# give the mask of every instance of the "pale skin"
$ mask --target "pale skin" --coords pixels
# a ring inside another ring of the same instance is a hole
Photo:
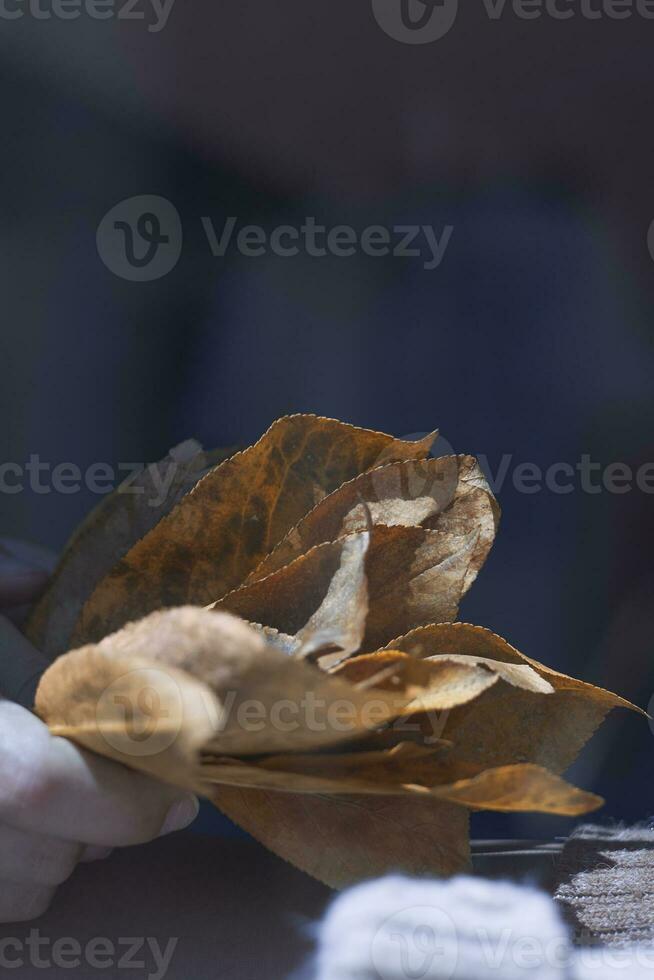
[[[8,700],[0,700],[0,922],[28,921],[42,915],[50,904],[59,885],[71,876],[78,862],[105,858],[113,848],[139,844],[187,826],[197,815],[198,803],[196,797],[179,795],[181,791],[82,750],[65,739],[51,736],[46,726],[30,711]],[[47,576],[0,553],[0,692],[2,688],[2,664],[12,657],[25,655],[26,641],[6,614],[33,601],[44,586]]]

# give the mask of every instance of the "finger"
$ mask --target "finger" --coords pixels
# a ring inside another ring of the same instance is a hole
[[[34,602],[44,590],[49,580],[49,575],[45,571],[23,569],[15,571],[1,569],[0,574],[0,608],[10,608]]]
[[[0,820],[15,827],[69,840],[110,847],[141,843],[188,825],[196,817],[199,804],[195,797],[181,797],[180,790],[80,749],[64,738],[53,738],[37,718],[18,706],[5,702],[0,705]]]
[[[4,923],[28,921],[43,915],[49,906],[57,888],[30,884],[17,884],[0,880],[0,922]]]
[[[25,832],[5,825],[0,827],[0,880],[20,884],[28,884],[55,887],[69,878],[76,866],[82,854],[82,845],[77,843]]]
[[[5,617],[0,614],[0,691],[8,698],[16,703],[31,706],[34,700],[34,695],[39,678],[48,665],[46,658],[34,648],[18,629]]]

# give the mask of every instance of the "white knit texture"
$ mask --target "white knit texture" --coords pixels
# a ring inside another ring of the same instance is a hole
[[[318,946],[313,973],[315,980],[654,980],[654,946],[574,948],[554,902],[545,894],[532,888],[462,877],[446,882],[392,876],[352,888],[334,901],[318,930]]]
[[[320,927],[317,957],[317,980],[488,980],[568,980],[573,977],[568,933],[553,902],[542,892],[513,885],[463,877],[446,882],[409,879],[398,875],[352,888],[333,903]],[[598,969],[593,976],[601,980]]]

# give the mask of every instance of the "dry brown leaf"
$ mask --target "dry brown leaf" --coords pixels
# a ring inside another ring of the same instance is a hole
[[[401,744],[386,753],[362,753],[363,758],[355,756],[278,757],[249,765],[239,760],[219,760],[202,766],[202,776],[209,783],[284,792],[329,795],[393,795],[436,799],[470,808],[506,812],[542,812],[566,816],[578,816],[595,810],[603,804],[602,798],[574,787],[561,778],[536,765],[521,764],[490,769],[467,778],[452,781],[452,767],[446,758],[441,760],[427,750],[414,745]],[[365,755],[379,755],[380,759],[368,761]],[[352,757],[359,764],[350,764]],[[414,752],[401,752],[409,748]]]
[[[153,614],[105,638],[101,643],[80,648],[58,659],[43,676],[37,692],[36,710],[55,734],[68,737],[102,754],[110,754],[135,767],[165,776],[168,764],[158,738],[166,739],[172,726],[177,729],[174,751],[188,745],[223,756],[312,751],[358,738],[397,717],[407,702],[403,693],[376,691],[372,695],[303,661],[286,656],[250,627],[234,617],[188,606]],[[150,744],[152,753],[133,748],[145,732],[157,737]],[[186,771],[196,770],[197,754],[182,755]],[[168,777],[177,782],[177,768],[168,768]],[[116,749],[118,726],[124,734]],[[202,734],[197,740],[195,726]],[[197,720],[204,710],[202,724]]]
[[[417,629],[389,644],[394,648],[410,653],[413,657],[450,659],[454,652],[458,661],[464,656],[471,662],[488,659],[504,665],[527,666],[555,689],[548,698],[528,690],[516,690],[511,681],[496,685],[483,694],[470,709],[461,706],[452,712],[442,732],[443,737],[454,742],[453,756],[465,764],[475,763],[479,770],[516,763],[536,763],[555,773],[562,773],[569,767],[610,710],[616,707],[635,708],[619,696],[557,672],[523,655],[500,637],[483,628],[461,623],[443,623]]]
[[[453,654],[422,660],[407,654],[389,649],[354,657],[332,672],[346,678],[359,687],[402,690],[407,695],[415,691],[418,700],[408,703],[401,716],[411,718],[410,722],[395,723],[383,733],[368,737],[367,744],[390,747],[408,739],[420,744],[434,744],[438,735],[445,734],[451,710],[474,699],[501,681],[516,687],[542,695],[553,694],[553,687],[532,668],[526,664],[509,664],[478,657],[469,657]],[[459,751],[453,757],[452,777],[457,778],[478,772],[478,766],[469,766],[463,760]],[[441,669],[431,674],[424,671],[426,664]],[[473,673],[456,674],[462,668],[477,668]],[[417,679],[423,684],[422,695],[415,685]],[[448,737],[442,741],[452,745]]]
[[[405,873],[421,875],[449,875],[466,870],[469,865],[468,808],[507,811],[541,810],[575,816],[598,808],[601,798],[578,790],[537,766],[510,766],[423,793],[407,791],[406,795],[334,795],[279,792],[217,785],[210,798],[225,813],[273,852],[335,888],[342,888],[360,880],[400,869]]]
[[[470,865],[470,852],[468,831],[469,817],[466,808],[415,796],[326,796],[306,794],[292,794],[218,786],[213,789],[211,798],[221,811],[276,854],[333,888],[343,888],[366,879],[398,870],[415,875],[449,875],[468,870]]]
[[[140,657],[129,651],[126,655],[90,646],[61,657],[46,671],[37,690],[35,711],[48,725],[53,735],[67,738],[89,750],[177,786],[191,790],[197,790],[196,760],[212,738],[223,717],[223,706],[209,687],[182,670],[153,660],[151,656]]]
[[[199,770],[199,778],[209,783],[292,792],[331,794],[420,795],[423,787],[445,782],[451,777],[446,757],[447,746],[426,747],[404,742],[388,750],[335,753],[321,753],[271,756],[251,761],[231,758],[205,757]]]
[[[601,797],[578,789],[540,766],[527,764],[518,764],[486,770],[471,778],[460,780],[452,785],[435,787],[432,791],[434,795],[453,803],[458,803],[472,809],[480,809],[504,812],[541,812],[567,816],[577,816],[597,810],[604,802]]]
[[[464,668],[467,676],[491,677],[489,681],[478,693],[486,689],[500,679],[516,687],[541,694],[551,694],[555,689],[530,666],[526,664],[515,665],[481,657],[465,656],[452,653],[426,659],[422,659],[400,650],[385,649],[381,651],[352,658],[331,673],[358,684],[371,681],[378,687],[388,689],[392,685],[397,689],[405,689],[413,687],[431,688],[443,695],[451,680],[458,677],[458,671]],[[394,664],[399,668],[387,681],[374,679]],[[408,704],[406,711],[412,711],[412,705]]]
[[[354,658],[341,665],[330,675],[346,679],[361,688],[365,681],[365,690],[383,690],[402,694],[408,702],[400,714],[404,716],[426,711],[448,711],[457,706],[473,701],[499,680],[499,674],[481,665],[461,663],[445,660],[437,664],[420,660],[398,651],[383,652]]]
[[[420,781],[420,776],[424,771],[424,763],[429,761],[431,773],[431,764],[435,758],[444,758],[449,745],[443,743],[435,747],[422,747],[406,742],[395,746],[389,750],[378,750],[342,752],[338,749],[320,753],[268,756],[257,761],[261,768],[271,772],[287,772],[291,773],[327,775],[336,778],[355,777],[359,771],[381,770],[398,782],[406,782],[405,776],[409,771],[416,776],[416,781]]]
[[[494,539],[499,518],[499,508],[475,459],[469,456],[449,456],[435,459],[413,460],[390,464],[360,475],[328,495],[294,527],[250,575],[248,582],[257,581],[286,565],[318,544],[336,540],[343,535],[366,529],[369,514],[373,523],[388,526],[422,526],[461,537],[475,528],[479,533],[475,551],[471,558],[465,589],[469,588],[486,558]]]
[[[479,535],[477,543],[464,584],[464,592],[471,587],[487,557],[496,535],[501,513],[499,505],[492,493],[477,460],[470,456],[456,457],[458,464],[458,481],[454,498],[449,506],[424,523],[425,527],[455,536],[469,533],[472,528],[476,528]]]
[[[278,854],[335,887],[398,868],[409,873],[450,874],[466,867],[468,809],[532,810],[576,816],[596,808],[602,801],[558,778],[612,706],[630,706],[625,700],[532,662],[490,631],[451,621],[493,543],[499,511],[476,460],[465,456],[425,461],[433,437],[413,443],[309,415],[279,419],[257,444],[213,469],[158,523],[133,546],[138,521],[102,552],[100,566],[83,582],[92,544],[117,524],[110,505],[75,541],[50,595],[32,621],[35,635],[51,629],[53,649],[62,644],[83,599],[95,585],[81,612],[75,636],[100,640],[60,658],[44,675],[37,696],[37,710],[54,732],[173,784],[205,792],[233,819]],[[196,462],[174,492],[183,494],[194,483]],[[155,612],[188,601],[196,605]]]
[[[340,564],[329,584],[325,598],[296,636],[297,649],[296,656],[305,659],[320,659],[320,667],[327,669],[356,652],[361,646],[365,633],[369,608],[368,597],[368,588],[365,565],[370,543],[370,534],[368,531],[346,537],[343,541],[340,554]]]
[[[336,796],[335,814],[348,804],[358,807],[360,819],[379,821],[384,813],[409,813],[392,805],[388,797],[398,795],[410,797],[415,817],[426,811],[436,818],[443,810],[424,810],[425,793],[442,802],[506,809],[541,807],[553,812],[576,812],[597,802],[545,773],[535,774],[532,767],[520,767],[452,783],[448,754],[414,746],[356,757],[306,756],[306,752],[334,743],[331,725],[280,733],[271,725],[263,725],[263,740],[226,716],[226,696],[235,693],[240,704],[250,696],[265,705],[296,701],[309,691],[331,703],[346,697],[356,704],[355,686],[268,647],[260,634],[231,617],[193,608],[156,613],[95,645],[60,658],[44,676],[37,697],[37,709],[56,735],[64,735],[93,750],[181,786],[208,791],[219,803],[226,798],[230,816],[235,816],[233,799],[224,787],[209,791],[206,780],[219,778],[223,783],[266,786],[262,804],[278,813],[285,808],[296,811],[298,794],[307,799],[309,810],[323,812],[325,794]],[[449,873],[465,851],[466,841],[450,829],[449,839],[432,853],[428,867],[433,873]],[[303,756],[251,761],[218,760],[197,770],[202,755],[264,749],[268,752],[282,751],[305,752]],[[417,672],[492,674],[486,665],[421,661],[402,656]],[[357,865],[367,853],[368,875],[383,870],[376,839],[356,846],[350,859]],[[338,883],[342,868],[343,841],[337,841],[329,857],[331,882]],[[299,864],[319,868],[325,845],[318,836]],[[250,811],[241,822],[266,842],[274,827],[259,825]],[[295,836],[293,846],[276,839],[274,849],[290,860],[297,861]],[[360,800],[363,792],[385,802],[382,810]],[[389,858],[405,867],[405,842]],[[361,698],[385,699],[383,690],[375,687]],[[153,697],[143,705],[143,673]],[[283,804],[269,802],[270,790],[281,792]],[[236,798],[252,807],[252,790]],[[396,828],[385,828],[382,835],[395,840]],[[460,814],[451,826],[461,827]],[[303,826],[292,828],[302,837]]]
[[[556,688],[527,663],[521,664],[506,663],[485,657],[450,653],[430,657],[424,662],[438,663],[443,661],[468,665],[474,664],[486,667],[496,673],[501,680],[512,686],[539,694],[552,694]]]
[[[333,755],[305,755],[335,743],[329,723],[315,736],[314,727],[279,734],[274,725],[264,724],[255,737],[225,717],[226,695],[235,694],[240,704],[250,696],[265,705],[296,703],[309,691],[333,704],[337,700],[384,699],[384,686],[392,686],[398,667],[407,671],[401,691],[404,706],[417,689],[431,686],[437,708],[449,707],[475,694],[466,685],[470,677],[497,684],[502,672],[515,692],[515,682],[534,684],[535,670],[525,662],[514,665],[472,655],[424,659],[390,650],[348,661],[334,676],[268,647],[262,635],[233,617],[194,608],[155,613],[98,644],[63,657],[46,673],[38,693],[37,708],[55,733],[73,738],[88,748],[179,785],[206,792],[234,819],[284,857],[335,885],[348,882],[349,869],[366,866],[365,874],[382,873],[390,861],[410,871],[409,843],[421,849],[420,833],[431,839],[426,827],[399,844],[396,827],[384,827],[380,834],[398,849],[383,858],[369,830],[391,813],[406,821],[428,813],[438,821],[445,805],[504,810],[542,810],[571,816],[590,811],[602,802],[535,766],[511,765],[459,779],[452,776],[472,768],[456,757],[457,746],[430,748],[409,745],[381,752]],[[452,816],[450,831],[422,869],[437,874],[459,870],[467,842],[461,838],[461,813]],[[141,712],[142,679],[134,686],[131,679],[143,671],[157,698],[157,717],[164,725],[156,730],[155,751],[141,754],[144,729],[148,748],[152,746],[151,700]],[[355,829],[368,823],[368,838],[353,845],[350,831],[339,822],[338,839],[320,821],[341,817],[347,806],[356,809]],[[215,758],[224,752],[297,752],[294,756],[246,760]],[[292,822],[293,838],[279,837],[279,824],[267,824],[270,813],[278,820],[285,811]],[[301,813],[311,812],[315,838],[309,844]],[[392,796],[409,799],[411,810],[392,803]],[[358,718],[345,737],[361,735]],[[369,796],[384,802],[381,809],[365,799]],[[364,689],[371,677],[381,685]],[[551,697],[543,690],[534,696],[545,700]],[[215,789],[207,785],[214,779],[222,784]],[[235,796],[230,787],[247,788]],[[484,701],[477,688],[476,706]],[[298,854],[298,837],[304,852]],[[426,796],[432,808],[425,810]]]
[[[456,616],[470,562],[476,548],[477,532],[462,538],[422,528],[376,526],[373,531],[366,561],[368,584],[368,612],[365,635],[361,645],[362,651],[373,650],[388,642],[402,625],[450,620]],[[242,587],[215,603],[213,608],[229,611],[249,621],[260,622],[291,635],[299,632],[321,604],[341,563],[344,545],[348,538],[343,539],[319,545],[290,564],[262,580]]]
[[[73,637],[75,643],[95,641],[126,623],[157,609],[189,603],[203,605],[216,600],[239,585],[295,524],[326,495],[367,469],[391,461],[426,457],[435,435],[411,443],[332,420],[298,414],[277,420],[257,443],[211,470],[179,504],[126,554],[96,588],[85,605]]]
[[[427,735],[419,727],[411,722],[411,717],[403,715],[400,720],[384,728],[366,734],[359,739],[354,740],[339,748],[341,752],[362,751],[381,751],[394,748],[399,744],[407,742],[420,746],[451,748],[452,744],[450,741],[440,738],[433,732]]]
[[[34,608],[26,628],[29,640],[47,656],[52,658],[68,649],[71,634],[83,605],[95,587],[123,555],[159,521],[195,484],[208,467],[229,456],[232,450],[205,452],[196,440],[188,440],[173,449],[161,462],[148,466],[134,477],[130,476],[113,492],[103,499],[74,533],[64,550],[47,590]]]
[[[272,851],[332,887],[341,888],[370,877],[399,870],[409,874],[447,876],[469,868],[468,809],[489,809],[501,811],[540,811],[574,816],[592,811],[602,804],[601,798],[573,787],[537,766],[509,766],[422,793],[407,789],[404,795],[331,795],[306,792],[290,793],[216,785],[211,797],[217,807]]]

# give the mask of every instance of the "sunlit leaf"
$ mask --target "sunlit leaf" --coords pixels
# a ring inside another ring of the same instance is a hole
[[[255,445],[231,457],[207,474],[173,510],[126,553],[94,591],[84,607],[73,639],[75,643],[94,641],[134,619],[161,608],[189,603],[205,605],[237,587],[297,522],[327,494],[367,469],[390,461],[426,457],[435,435],[412,443],[331,420],[301,414],[277,420]]]

